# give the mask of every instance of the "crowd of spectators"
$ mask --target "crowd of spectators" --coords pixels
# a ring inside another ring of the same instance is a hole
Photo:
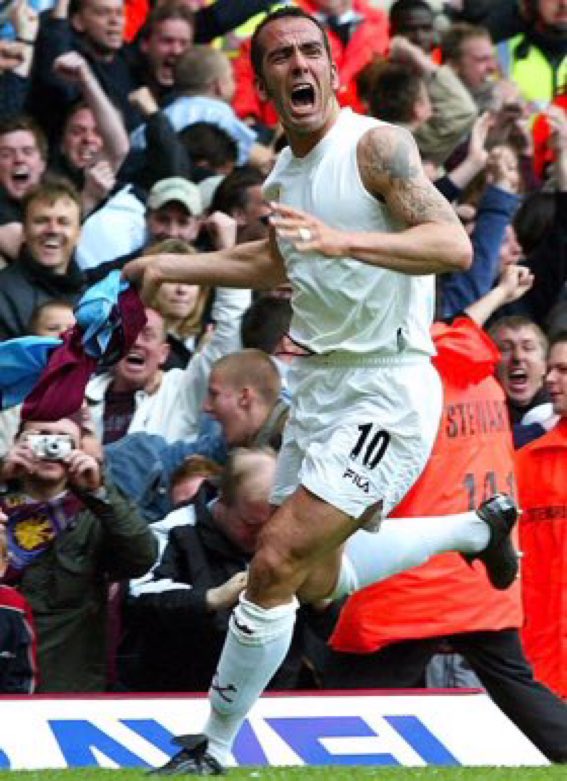
[[[483,570],[451,553],[351,597],[347,602],[300,610],[294,644],[271,688],[426,686],[434,677],[434,660],[469,661],[479,678],[465,673],[464,684],[481,685],[552,761],[567,761],[567,650],[567,590],[564,573],[567,548],[567,6],[563,0],[295,0],[325,26],[338,73],[340,105],[410,129],[417,142],[429,175],[468,229],[475,255],[470,270],[439,278],[435,340],[447,398],[442,424],[430,466],[399,516],[463,511],[500,489],[516,494],[524,511],[518,526],[523,578],[505,596],[490,585]],[[62,420],[27,420],[18,405],[0,411],[0,690],[6,692],[149,691],[206,690],[221,648],[231,610],[246,584],[246,568],[267,515],[270,483],[287,411],[286,369],[302,352],[287,336],[291,313],[288,286],[256,291],[164,284],[146,312],[146,323],[122,359],[91,376],[80,412]],[[255,24],[277,3],[270,0],[50,0],[14,0],[4,5],[0,42],[0,341],[33,335],[56,338],[75,324],[74,305],[92,285],[140,254],[207,252],[267,236],[269,211],[261,186],[286,140],[271,103],[255,90],[248,43]]]

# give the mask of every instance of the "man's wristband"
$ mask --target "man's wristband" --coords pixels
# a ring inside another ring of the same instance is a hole
[[[32,40],[26,39],[20,36],[16,36],[15,40],[20,43],[22,43],[27,45],[34,46],[35,44],[35,40]]]

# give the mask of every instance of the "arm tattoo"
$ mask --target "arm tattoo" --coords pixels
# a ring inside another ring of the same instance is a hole
[[[393,129],[380,127],[365,135],[361,140],[358,159],[362,180],[369,191],[380,200],[385,200],[393,214],[409,226],[413,226],[428,222],[458,222],[456,215],[450,205],[427,178],[421,168],[417,149],[408,131],[398,128]]]
[[[410,148],[408,144],[404,139],[400,138],[397,142],[391,158],[388,162],[387,170],[389,174],[390,178],[393,184],[396,180],[406,180],[415,177],[418,173],[418,169],[412,162],[410,158]]]
[[[386,179],[391,187],[397,180],[406,180],[416,177],[420,171],[413,158],[415,154],[407,134],[396,127],[395,135],[390,129],[380,128],[362,137],[359,161],[364,178],[370,181]]]
[[[419,178],[412,181],[410,185],[394,187],[387,199],[388,204],[394,214],[406,222],[408,226],[413,226],[428,222],[458,223],[457,215],[447,201],[428,180]]]

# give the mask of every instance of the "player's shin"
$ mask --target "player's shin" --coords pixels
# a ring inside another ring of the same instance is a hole
[[[232,615],[227,636],[216,673],[209,692],[211,713],[204,731],[209,740],[208,752],[224,765],[235,737],[247,714],[264,690],[284,659],[290,647],[298,604],[297,600],[266,610],[242,597]]]
[[[390,518],[383,520],[378,532],[357,531],[348,541],[344,550],[338,579],[332,598],[336,599],[355,592],[369,585],[426,562],[434,555],[450,551],[471,553],[481,551],[487,544],[491,535],[488,528],[474,511],[460,514],[436,517]]]

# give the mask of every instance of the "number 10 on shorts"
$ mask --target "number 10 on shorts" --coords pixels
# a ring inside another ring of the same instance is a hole
[[[350,454],[351,459],[358,459],[360,455],[363,466],[373,470],[382,459],[390,441],[390,434],[372,423],[367,423],[358,425],[359,436],[356,443]]]

